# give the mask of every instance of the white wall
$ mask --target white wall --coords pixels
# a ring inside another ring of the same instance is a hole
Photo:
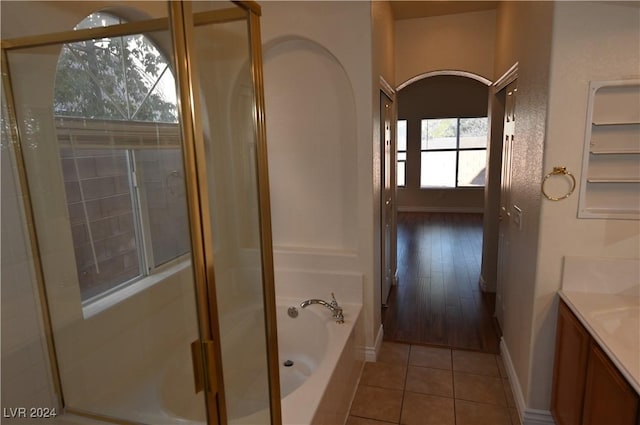
[[[566,166],[580,182],[584,143],[589,82],[593,80],[609,80],[640,78],[640,7],[631,7],[601,2],[556,2],[555,6],[547,130],[543,169],[545,173],[559,165]],[[555,295],[561,284],[563,256],[582,256],[640,258],[640,220],[577,219],[579,192],[578,187],[572,196],[560,202],[543,201],[541,211],[540,236],[535,284],[530,374],[529,405],[535,408],[549,408],[557,303]]]
[[[390,1],[371,1],[372,37],[373,73],[374,79],[373,83],[375,92],[379,91],[377,76],[381,76],[393,87],[395,87],[396,78],[395,47],[395,28],[397,23],[394,21]],[[376,110],[379,115],[379,109],[374,106],[374,114]]]
[[[447,70],[466,71],[493,80],[495,36],[496,30],[496,10],[485,11],[430,17],[400,20],[395,22],[395,49],[394,56],[398,86],[412,78],[428,72]],[[423,190],[410,184],[417,182],[419,169],[408,164],[407,178],[409,182],[407,188],[400,189],[399,202],[404,210],[436,210],[474,212],[481,211],[483,207],[483,189],[435,189]]]
[[[359,273],[363,275],[364,310],[366,345],[372,346],[380,323],[379,280],[374,273],[373,241],[374,231],[372,176],[372,138],[371,15],[369,2],[266,2],[262,3],[262,31],[267,129],[275,268]]]
[[[402,20],[396,21],[395,28],[395,49],[396,79],[398,85],[411,78],[427,72],[439,70],[461,70],[471,72],[493,80],[496,10],[483,11],[460,14]]]
[[[533,328],[535,287],[541,198],[540,187],[542,177],[543,155],[549,86],[549,74],[553,12],[553,2],[504,2],[499,4],[497,19],[495,70],[494,80],[498,79],[517,62],[519,75],[515,112],[516,116],[512,166],[511,204],[519,206],[523,212],[522,227],[519,231],[514,224],[510,223],[509,242],[509,261],[505,266],[505,282],[499,282],[496,299],[496,312],[502,328],[504,342],[507,346],[516,375],[517,384],[522,390],[525,402],[529,403],[530,396],[531,346],[535,337]]]
[[[578,190],[569,198],[560,202],[547,201],[540,196],[540,185],[543,176],[556,165],[565,166],[580,180],[586,118],[588,86],[590,80],[638,77],[640,66],[640,12],[639,8],[599,2],[506,2],[499,5],[496,47],[496,79],[518,61],[518,96],[516,102],[516,137],[518,142],[514,151],[512,202],[523,209],[523,225],[521,231],[510,225],[510,261],[506,269],[506,282],[498,288],[497,313],[501,320],[504,342],[510,356],[527,421],[539,414],[538,419],[549,420],[557,300],[556,293],[561,284],[563,256],[594,256],[636,258],[640,257],[640,225],[637,221],[619,220],[577,219]]]

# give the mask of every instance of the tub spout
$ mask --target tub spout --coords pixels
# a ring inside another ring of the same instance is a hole
[[[343,309],[340,307],[335,299],[333,292],[332,295],[332,300],[330,303],[320,299],[311,299],[303,301],[300,305],[301,308],[305,308],[310,305],[317,304],[321,305],[327,308],[332,312],[332,316],[338,324],[344,323]]]

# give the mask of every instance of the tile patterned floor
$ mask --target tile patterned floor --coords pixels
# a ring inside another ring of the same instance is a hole
[[[500,356],[492,354],[404,344],[384,341],[377,363],[366,363],[351,409],[346,425],[377,425],[392,424],[415,425],[520,425],[510,385]]]

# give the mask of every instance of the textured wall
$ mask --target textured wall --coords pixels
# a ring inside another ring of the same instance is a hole
[[[543,168],[545,173],[558,165],[566,166],[580,182],[583,154],[589,81],[640,78],[640,8],[600,2],[557,2],[555,6],[547,136]],[[550,396],[557,301],[555,294],[561,285],[563,256],[640,258],[640,220],[577,219],[579,186],[570,198],[560,202],[542,201],[538,262],[536,274],[531,365],[530,406],[548,409]]]
[[[495,35],[496,10],[460,14],[403,20],[396,21],[395,30],[395,46],[396,80],[398,84],[423,73],[436,70],[459,70],[471,72],[489,79],[493,78]]]
[[[540,190],[549,86],[549,76],[553,2],[501,2],[498,9],[496,43],[495,80],[504,74],[514,63],[518,62],[518,92],[515,109],[516,119],[515,130],[516,138],[513,149],[512,168],[511,207],[515,204],[523,210],[523,217],[521,230],[510,223],[509,241],[510,249],[509,256],[510,260],[505,266],[505,282],[498,282],[496,308],[501,324],[504,340],[509,350],[516,374],[526,402],[530,401],[531,346],[534,338],[532,324],[535,315],[534,306],[541,197]]]

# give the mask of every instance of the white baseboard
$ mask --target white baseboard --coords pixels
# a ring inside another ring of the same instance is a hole
[[[454,213],[483,213],[485,209],[476,207],[434,207],[412,206],[399,206],[397,209],[398,212],[431,212]]]
[[[522,425],[555,425],[555,422],[550,411],[529,408],[525,410],[524,417],[522,421]]]
[[[373,347],[365,347],[365,361],[370,362],[376,362],[378,354],[380,350],[383,339],[383,328],[382,324],[381,324],[377,333],[375,341]]]
[[[550,411],[537,409],[527,408],[521,386],[518,379],[509,351],[504,338],[501,338],[500,343],[500,350],[505,366],[516,404],[519,417],[522,425],[556,425]]]

